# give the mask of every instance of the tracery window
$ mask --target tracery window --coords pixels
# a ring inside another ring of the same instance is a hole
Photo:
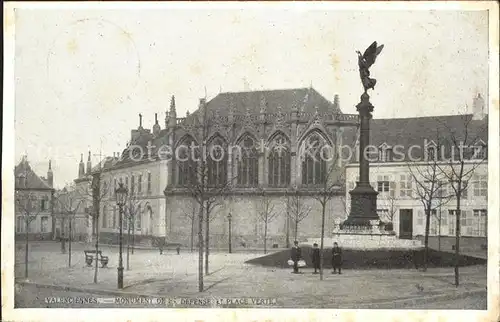
[[[274,139],[272,143],[272,147],[268,159],[268,185],[275,187],[286,186],[290,184],[290,172],[291,156],[290,151],[287,140],[283,135],[280,135]]]
[[[242,139],[240,144],[241,152],[237,157],[236,155],[238,168],[237,175],[237,181],[238,185],[249,186],[258,186],[258,151],[256,147],[256,142],[251,136],[247,136]]]
[[[197,176],[198,162],[195,160],[199,160],[199,152],[196,144],[191,144],[195,141],[190,137],[188,137],[177,147],[176,152],[176,156],[178,168],[177,177],[177,184],[180,186],[191,186],[197,184],[198,180]]]
[[[224,141],[220,137],[216,137],[210,144],[207,151],[208,183],[211,186],[222,186],[226,184],[227,180],[227,147]]]
[[[328,158],[328,149],[323,148],[326,144],[325,140],[320,137],[317,133],[314,133],[305,140],[301,149],[302,169],[302,185],[319,185],[325,183],[327,174],[326,167],[326,161]]]

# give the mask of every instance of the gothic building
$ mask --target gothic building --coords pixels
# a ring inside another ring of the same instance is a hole
[[[304,152],[308,146],[320,147],[325,145],[333,147],[343,144],[354,144],[357,136],[358,115],[343,114],[340,108],[338,96],[331,102],[312,88],[228,93],[221,93],[209,101],[202,98],[196,111],[183,117],[178,117],[174,96],[166,113],[165,128],[161,129],[156,115],[152,131],[143,127],[141,114],[138,128],[131,131],[131,138],[124,151],[112,157],[106,166],[97,169],[103,187],[109,192],[99,203],[99,228],[101,239],[115,240],[118,232],[118,213],[113,191],[121,181],[136,201],[140,209],[131,224],[138,240],[148,241],[158,236],[166,236],[168,242],[190,245],[198,226],[198,204],[195,190],[202,188],[210,195],[217,195],[209,216],[212,247],[226,247],[228,242],[228,215],[231,214],[233,242],[235,246],[262,246],[265,225],[267,227],[268,245],[284,246],[291,240],[317,236],[321,221],[321,204],[314,198],[325,184],[327,173],[336,160],[320,157],[321,149],[317,149],[313,154]],[[345,193],[342,178],[338,178],[338,185],[327,205],[326,231],[333,229],[334,217],[345,217]],[[201,175],[199,163],[193,157],[199,156],[202,143],[208,149],[205,175]],[[263,219],[263,205],[267,205],[268,220]],[[86,176],[81,173],[78,181],[85,181]]]

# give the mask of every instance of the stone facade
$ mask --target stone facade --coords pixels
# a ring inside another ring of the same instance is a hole
[[[23,240],[27,237],[31,240],[50,240],[54,238],[55,224],[55,219],[53,215],[54,196],[53,181],[53,174],[50,161],[46,178],[38,176],[32,169],[26,157],[23,157],[22,161],[16,166],[14,171],[15,181],[15,221],[16,239]]]

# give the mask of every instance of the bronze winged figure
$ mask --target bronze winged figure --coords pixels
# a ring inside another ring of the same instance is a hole
[[[374,63],[377,57],[383,49],[384,45],[377,46],[377,42],[375,41],[367,48],[363,55],[358,51],[356,51],[358,55],[358,61],[360,76],[365,92],[366,93],[368,89],[373,89],[376,84],[376,79],[370,78],[370,73],[369,69]]]

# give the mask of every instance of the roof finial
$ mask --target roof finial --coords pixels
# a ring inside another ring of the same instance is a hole
[[[49,167],[48,167],[50,171],[51,169],[51,160],[49,160]]]
[[[155,112],[155,124],[158,124],[157,112],[156,114]]]
[[[142,115],[143,114],[139,113],[139,122],[140,120],[139,124],[139,128],[142,128]]]

